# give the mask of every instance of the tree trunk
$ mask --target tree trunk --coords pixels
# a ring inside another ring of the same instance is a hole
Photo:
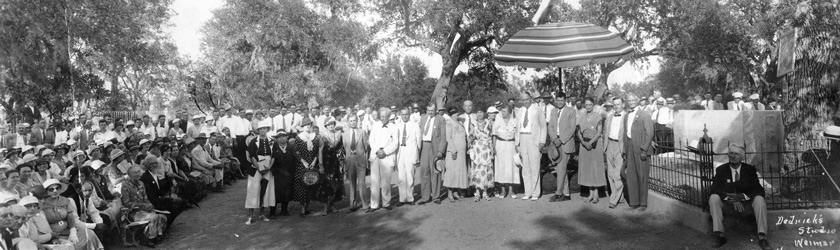
[[[114,74],[110,76],[111,80],[111,88],[112,100],[112,104],[115,106],[110,108],[115,109],[116,109],[116,105],[118,96],[118,81],[119,79],[117,74]]]
[[[587,96],[593,96],[596,100],[601,100],[605,95],[609,89],[608,88],[608,78],[612,71],[613,71],[617,68],[612,65],[606,66],[602,64],[599,68],[601,72],[600,76],[596,84],[594,89],[590,88],[588,89],[592,91],[587,91]]]
[[[437,83],[431,99],[431,103],[435,103],[438,109],[445,108],[449,85],[452,77],[453,77],[456,69],[460,62],[458,55],[461,53],[459,46],[456,46],[452,54],[449,54],[448,48],[440,53],[443,63],[441,73],[437,81]]]

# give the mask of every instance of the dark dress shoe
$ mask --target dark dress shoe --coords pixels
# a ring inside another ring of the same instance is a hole
[[[361,207],[351,207],[350,209],[349,207],[348,213],[350,213],[358,211],[360,208]]]
[[[771,250],[771,248],[767,239],[760,239],[758,242],[759,245],[762,250]]]
[[[428,200],[422,200],[416,203],[417,205],[421,205],[431,202]]]
[[[414,206],[415,204],[415,202],[410,202],[406,204],[409,205]]]
[[[549,202],[560,202],[561,196],[557,195],[554,195],[550,197]]]
[[[570,201],[571,199],[570,195],[565,195],[561,197],[560,200],[561,201]]]
[[[384,209],[389,210],[389,211],[393,209],[393,206],[389,206],[391,205],[384,207]]]
[[[365,211],[366,215],[368,213],[372,213],[378,210],[379,209],[375,209],[369,208]]]
[[[399,202],[395,205],[398,207],[400,207],[405,204],[403,202]]]
[[[615,204],[611,204],[610,203],[609,208],[612,209],[616,208],[617,205]]]
[[[441,204],[441,201],[438,199],[437,199],[432,202],[436,204]]]
[[[715,248],[719,248],[724,245],[727,241],[727,240],[722,234],[718,233],[714,233],[714,241],[712,247]]]
[[[646,211],[647,207],[648,206],[639,206],[637,209],[637,210],[642,212],[645,211]]]
[[[631,205],[627,210],[631,210],[631,211],[635,210],[640,206],[635,206]]]

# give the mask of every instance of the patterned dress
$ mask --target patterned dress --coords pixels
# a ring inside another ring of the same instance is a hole
[[[492,150],[491,124],[486,120],[478,120],[475,124],[472,134],[473,139],[469,153],[473,163],[470,175],[470,186],[480,189],[492,188],[495,181],[493,163],[494,156]]]
[[[332,193],[323,193],[324,197],[328,197],[332,196],[333,201],[336,202],[341,200],[341,194],[343,194],[343,176],[341,173],[341,163],[339,159],[344,158],[338,156],[343,154],[343,145],[341,136],[339,132],[331,132],[327,131],[322,135],[324,148],[323,157],[325,170],[324,179],[329,186],[329,190]]]
[[[122,195],[121,200],[124,208],[129,208],[127,216],[132,221],[149,221],[144,231],[147,238],[152,239],[162,235],[167,224],[167,217],[164,215],[155,213],[153,210],[142,209],[134,206],[139,203],[151,204],[146,193],[146,190],[143,183],[138,180],[127,180],[122,187]]]
[[[302,139],[299,134],[292,145],[292,149],[297,158],[294,184],[295,200],[301,203],[307,203],[314,199],[317,199],[318,192],[321,186],[323,186],[323,182],[320,184],[313,187],[308,187],[303,184],[301,180],[304,172],[308,167],[303,164],[302,160],[308,163],[310,163],[318,158],[318,153],[321,149],[322,145],[320,136],[314,136],[311,140],[312,148],[310,149],[307,142]]]

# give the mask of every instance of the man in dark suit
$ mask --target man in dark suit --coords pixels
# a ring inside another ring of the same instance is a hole
[[[444,119],[441,115],[436,115],[436,104],[430,104],[427,108],[426,114],[420,120],[421,138],[420,165],[421,187],[422,198],[417,204],[424,204],[432,201],[440,205],[441,173],[435,169],[435,162],[439,159],[443,159],[447,145],[445,137],[445,124]]]
[[[554,100],[554,105],[556,108],[551,110],[550,116],[547,122],[549,123],[548,132],[550,146],[548,152],[548,156],[553,162],[557,162],[555,168],[557,176],[557,188],[554,195],[550,198],[549,202],[557,202],[571,200],[569,188],[566,175],[568,162],[575,152],[575,141],[573,140],[576,126],[576,113],[575,109],[566,105],[566,97],[563,92],[557,94]]]
[[[167,187],[151,172],[156,170],[159,166],[158,158],[150,154],[142,161],[144,171],[140,179],[144,184],[147,196],[150,202],[158,210],[168,211],[170,214],[166,214],[168,221],[167,229],[173,223],[175,219],[184,209],[186,204],[180,198],[168,196]]]
[[[649,156],[653,153],[651,144],[654,134],[653,121],[649,112],[638,107],[639,98],[633,94],[629,94],[627,97],[628,112],[622,120],[625,125],[622,134],[624,138],[625,154],[625,171],[630,210],[644,211],[647,209],[648,187],[649,171],[650,165]]]
[[[766,237],[767,225],[766,203],[764,198],[765,192],[759,181],[757,170],[754,166],[741,162],[744,159],[745,151],[743,147],[734,145],[730,145],[728,154],[729,162],[716,168],[711,189],[711,195],[709,199],[710,211],[713,223],[713,235],[715,241],[713,247],[717,248],[725,244],[727,240],[724,235],[723,216],[723,209],[734,210],[738,213],[743,213],[751,207],[753,211],[756,221],[759,241],[757,242],[761,248],[767,250],[771,249]]]
[[[36,119],[34,124],[33,124],[31,129],[30,136],[29,144],[35,146],[43,144],[46,138],[46,121],[43,119]]]
[[[34,107],[34,101],[31,101],[31,100],[27,102],[25,106],[21,107],[19,111],[22,117],[23,121],[24,122],[32,124],[37,120],[42,118],[40,110],[36,107]]]
[[[363,130],[359,128],[359,124],[357,116],[350,116],[347,122],[349,127],[342,135],[342,140],[345,153],[345,158],[344,171],[350,187],[349,197],[350,207],[349,212],[356,212],[360,207],[356,205],[356,194],[358,191],[361,206],[365,211],[369,209],[369,197],[366,197],[365,186],[365,174],[368,167],[367,155],[368,145],[368,140],[367,135]]]

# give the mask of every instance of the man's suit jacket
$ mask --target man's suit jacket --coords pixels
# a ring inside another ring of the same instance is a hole
[[[18,139],[17,135],[19,135],[16,133],[9,133],[3,137],[4,147],[8,149],[11,149],[16,146],[17,139]],[[29,145],[26,136],[22,136],[19,138],[24,140],[24,144]]]
[[[345,154],[347,157],[356,156],[366,156],[369,149],[368,140],[368,136],[366,132],[360,128],[352,129],[348,127],[346,132],[341,134]],[[351,143],[353,142],[354,130],[356,139],[355,137],[356,146],[355,151],[351,150],[352,146]]]
[[[161,208],[161,198],[164,194],[163,190],[165,188],[158,185],[164,185],[159,181],[156,182],[152,175],[149,171],[145,171],[141,176],[140,180],[142,181],[145,187],[146,193],[149,200],[156,208]]]
[[[561,109],[552,109],[548,124],[547,132],[549,141],[554,147],[560,147],[563,153],[574,153],[575,151],[574,134],[576,126],[576,110],[568,106],[565,106]],[[559,133],[558,135],[558,127],[560,128]],[[560,144],[557,144],[559,138]],[[558,116],[562,115],[562,117]]]
[[[52,129],[47,129],[45,132],[45,136],[43,142],[45,144],[55,144],[56,134],[56,132],[54,128],[50,128]]]
[[[446,151],[447,146],[447,142],[445,137],[446,129],[446,124],[443,117],[438,115],[434,115],[426,114],[421,118],[420,127],[420,132],[421,148],[422,146],[422,140],[426,132],[427,123],[428,123],[431,116],[432,120],[432,123],[428,129],[432,129],[431,141],[432,146],[432,150],[436,156],[444,155]]]
[[[727,193],[743,193],[753,200],[757,196],[765,197],[765,192],[759,181],[756,168],[753,166],[742,162],[740,168],[739,180],[728,184],[728,180],[732,180],[733,178],[729,162],[716,168],[711,189],[711,193],[719,195],[721,199],[725,198]]]
[[[547,138],[547,131],[545,114],[543,109],[535,103],[533,103],[527,108],[517,108],[515,112],[520,127],[519,130],[523,130],[524,121],[526,114],[528,117],[528,126],[530,129],[530,134],[535,138],[540,138],[538,139],[527,143],[532,143],[536,146],[546,141],[542,138]],[[516,133],[516,141],[517,145],[521,146],[523,142],[519,139],[521,134],[518,130]]]
[[[611,110],[611,111],[607,113],[604,123],[603,133],[602,137],[605,143],[603,148],[605,153],[609,145],[613,143],[617,143],[620,147],[620,152],[623,154],[625,151],[625,147],[623,147],[626,135],[622,135],[622,131],[626,131],[626,124],[625,122],[626,112],[624,111]],[[622,116],[620,120],[621,124],[620,125],[618,138],[612,138],[619,140],[617,142],[610,140],[610,133],[613,120],[614,116],[616,112],[620,112]]]
[[[28,106],[23,106],[19,111],[22,117],[24,122],[31,124],[34,124],[35,119],[41,119],[41,116],[39,108],[35,107],[34,106],[34,110]]]
[[[409,120],[408,122],[403,122],[396,125],[398,132],[400,145],[397,158],[404,157],[408,157],[409,160],[416,161],[419,159],[419,150],[421,146],[422,140],[421,136],[421,132],[418,124]],[[405,147],[402,146],[405,144]]]
[[[632,148],[632,152],[626,152],[627,154],[631,153],[635,153],[641,156],[647,156],[652,154],[652,140],[654,135],[653,124],[650,113],[637,107],[636,113],[630,129],[630,134],[633,138],[625,138],[624,142],[627,149]],[[622,120],[625,125],[622,131],[622,137],[626,137],[628,128],[626,126],[628,117],[630,117],[629,111]]]
[[[28,144],[31,145],[35,146],[43,144],[45,135],[42,135],[42,129],[36,127],[31,129],[30,136],[31,134],[30,139]]]

